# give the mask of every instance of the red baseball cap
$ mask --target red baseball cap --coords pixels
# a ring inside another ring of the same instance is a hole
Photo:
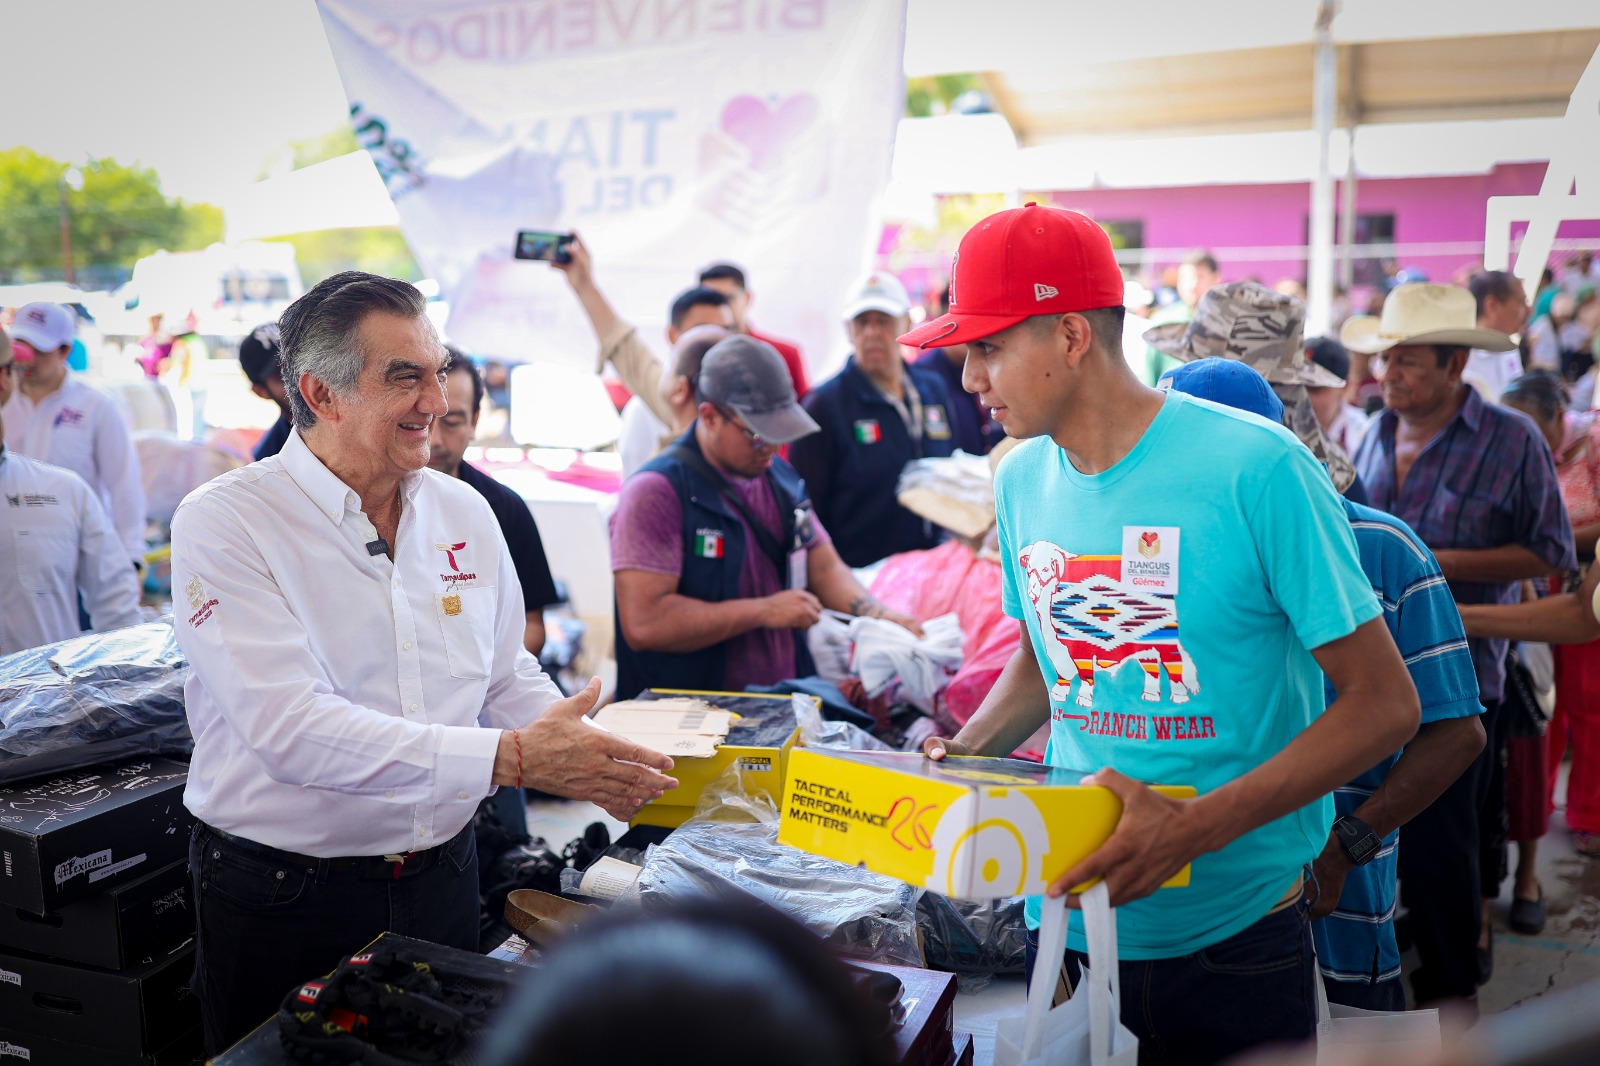
[[[979,222],[963,237],[952,265],[949,312],[898,338],[900,343],[921,348],[968,343],[986,337],[1034,316],[1123,306],[1125,282],[1108,236],[1092,219],[1082,213],[1030,203],[1023,207],[999,212]]]

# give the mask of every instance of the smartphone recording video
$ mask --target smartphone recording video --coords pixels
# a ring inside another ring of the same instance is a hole
[[[518,230],[514,250],[514,257],[518,259],[531,260],[539,260],[565,263],[570,261],[570,254],[566,248],[574,238],[571,233],[531,230]]]

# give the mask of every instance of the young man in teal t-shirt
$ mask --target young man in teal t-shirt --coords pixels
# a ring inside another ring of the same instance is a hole
[[[1118,908],[1123,988],[1123,1021],[1142,1040],[1141,1062],[1215,1063],[1263,1043],[1307,1038],[1315,1029],[1314,969],[1301,872],[1321,852],[1332,820],[1331,791],[1395,751],[1418,727],[1418,699],[1357,559],[1353,536],[1327,475],[1292,434],[1255,416],[1147,387],[1134,376],[1120,352],[1123,280],[1106,234],[1083,214],[1031,205],[986,218],[963,238],[953,270],[950,313],[901,338],[907,344],[969,345],[963,381],[1012,437],[1027,438],[1000,466],[995,487],[1007,613],[1019,620],[1027,637],[976,714],[953,740],[930,740],[927,753],[1007,755],[1048,720],[1052,764],[1084,770],[1123,800],[1123,815],[1110,841],[1051,885],[1051,895],[1102,876]],[[1171,801],[1145,784],[1193,784],[1197,799]],[[1151,894],[1191,861],[1190,887]],[[1082,924],[1069,934],[1069,972],[1081,962]],[[1323,710],[1323,672],[1339,695]],[[1273,322],[1244,321],[1245,331],[1273,328]]]

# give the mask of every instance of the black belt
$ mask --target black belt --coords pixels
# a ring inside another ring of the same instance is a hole
[[[365,879],[391,878],[396,879],[428,869],[444,859],[454,845],[473,829],[470,822],[451,840],[424,850],[390,855],[323,858],[278,849],[228,833],[206,823],[198,822],[198,828],[215,836],[230,846],[264,858],[271,862],[323,871],[330,875],[351,875]]]

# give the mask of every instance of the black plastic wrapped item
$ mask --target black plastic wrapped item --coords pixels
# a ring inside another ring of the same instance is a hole
[[[1024,900],[1020,897],[996,900],[970,900],[949,898],[932,892],[925,892],[917,904],[917,921],[928,968],[957,974],[961,992],[977,992],[996,974],[1022,974],[1025,970],[1026,925],[1024,919]]]
[[[649,847],[637,884],[616,901],[619,906],[636,902],[648,911],[683,899],[741,891],[752,895],[810,928],[846,957],[921,968],[923,962],[916,935],[916,905],[921,889],[861,869],[777,843],[778,815],[766,793],[745,794],[736,765],[708,785],[695,814],[661,844]]]
[[[193,744],[185,714],[183,688],[188,672],[186,658],[177,644],[170,621],[158,621],[101,634],[92,634],[0,657],[0,784],[142,755],[191,753]]]

